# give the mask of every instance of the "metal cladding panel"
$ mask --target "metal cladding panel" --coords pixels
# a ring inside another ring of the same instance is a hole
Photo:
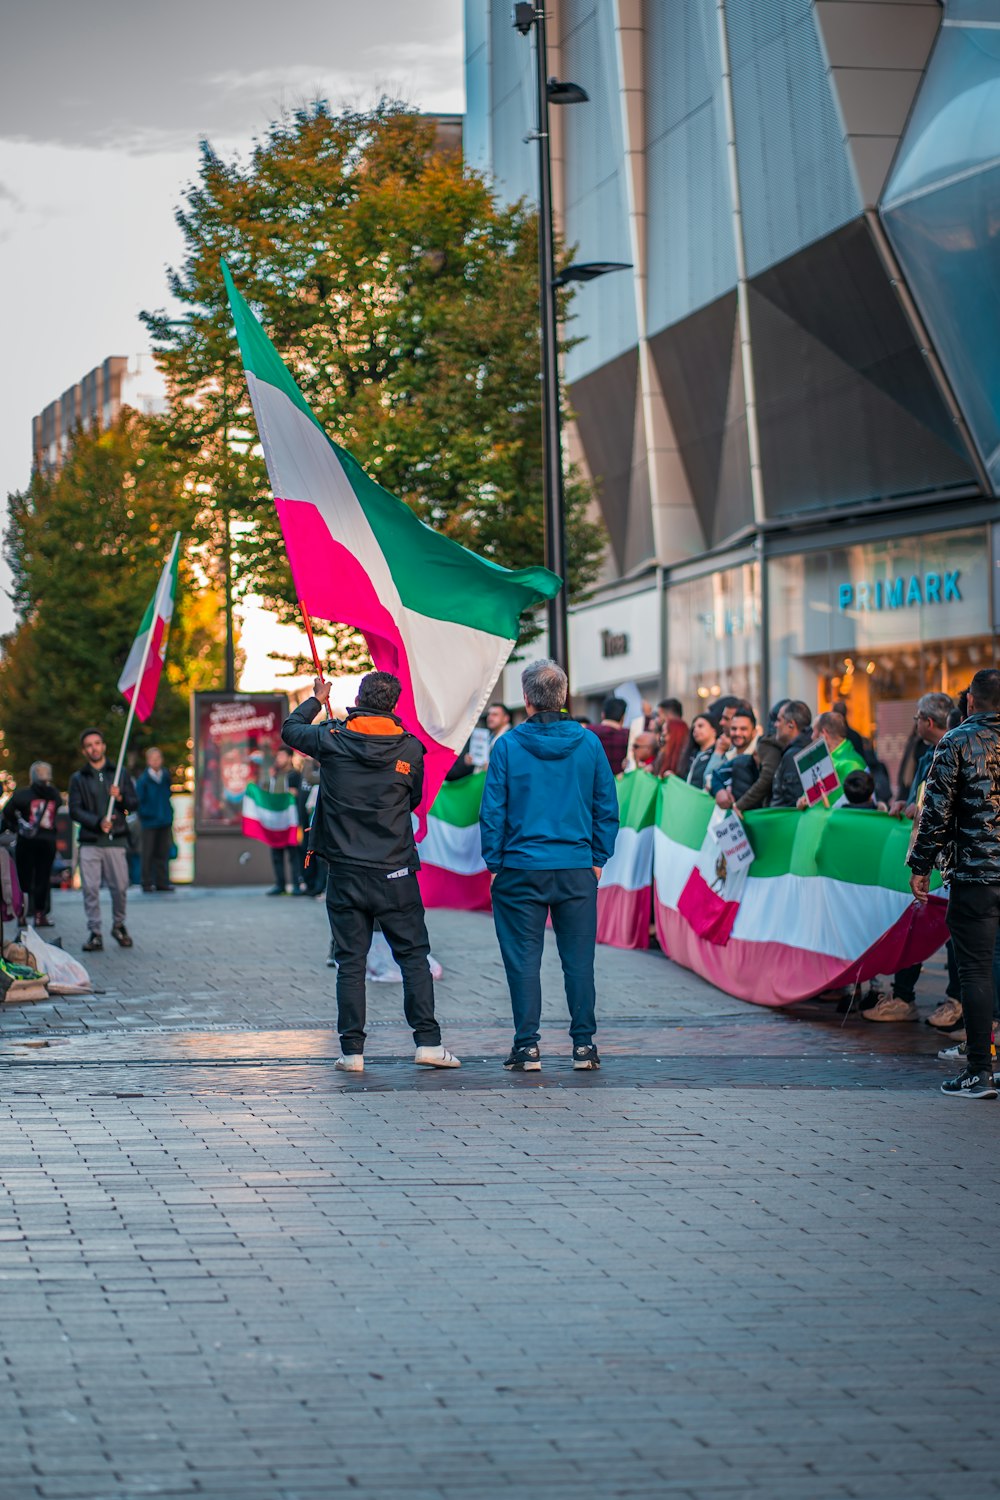
[[[629,206],[625,180],[624,144],[617,71],[617,53],[613,7],[605,0],[566,0],[560,9],[562,33],[561,64],[563,77],[584,86],[590,98],[588,103],[562,107],[565,171],[564,238],[578,260],[608,260],[629,263],[633,259],[629,227]],[[573,381],[606,364],[637,342],[637,323],[632,278],[626,273],[613,273],[582,287],[573,301],[570,335],[585,341],[566,356],[567,378]]]
[[[515,31],[511,23],[510,7],[492,0],[489,13],[490,127],[493,178],[498,191],[509,203],[524,197],[535,203],[538,191],[535,145],[524,142],[524,135],[535,128],[535,115],[532,44]]]
[[[736,284],[736,271],[728,172],[718,32],[714,6],[693,6],[689,0],[646,0],[648,90],[646,95],[648,250],[649,269],[648,323],[654,331],[688,316]]]
[[[751,286],[749,290],[762,464],[767,510],[771,518],[857,502],[930,491],[970,482],[969,464],[951,446]]]
[[[632,564],[628,561],[630,534],[635,535],[635,524],[630,529],[629,506],[636,503],[649,513],[648,483],[631,497],[634,438],[637,402],[638,352],[634,349],[571,385],[569,393],[570,404],[578,417],[580,438],[619,569],[623,571]]]
[[[996,490],[1000,491],[1000,190],[1000,0],[973,6],[968,1],[949,7],[880,207],[882,219],[909,285]]]
[[[726,0],[745,249],[748,276],[776,263],[859,215],[863,207],[851,169],[809,0]]]
[[[844,362],[856,370],[964,457],[961,441],[880,260],[865,220],[858,220],[753,279],[754,288]]]
[[[488,175],[491,170],[490,106],[490,48],[489,44],[490,0],[464,0],[465,35],[465,74],[466,108],[463,120],[463,157],[467,165]]]
[[[736,295],[733,291],[652,337],[650,345],[703,534],[709,545],[715,545],[753,520],[743,390],[736,330]]]

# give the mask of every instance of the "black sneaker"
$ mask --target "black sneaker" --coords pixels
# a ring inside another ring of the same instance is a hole
[[[595,1070],[600,1068],[601,1064],[596,1045],[592,1044],[574,1046],[573,1053],[573,1070]]]
[[[946,1081],[940,1085],[941,1092],[947,1095],[960,1096],[973,1099],[997,1099],[998,1093],[992,1073],[986,1071],[975,1073],[968,1068],[955,1078]]]
[[[91,932],[88,937],[87,941],[82,945],[82,951],[88,952],[103,951],[103,940],[101,934],[97,933]]]
[[[523,1047],[514,1046],[503,1065],[506,1071],[541,1071],[540,1051],[537,1045]]]
[[[112,927],[112,936],[119,945],[124,948],[131,948],[133,945],[133,941],[123,924],[119,924]]]

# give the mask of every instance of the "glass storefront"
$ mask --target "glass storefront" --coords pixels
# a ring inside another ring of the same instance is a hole
[[[680,698],[688,714],[696,712],[699,705],[726,693],[748,698],[755,705],[761,700],[761,627],[760,566],[754,561],[671,585],[667,592],[667,652],[666,677],[669,694]]]
[[[814,709],[824,710],[839,698],[847,702],[850,722],[862,734],[873,739],[893,777],[912,727],[915,702],[925,691],[961,692],[979,667],[994,664],[994,644],[991,629],[989,528],[981,526],[955,532],[892,538],[768,560],[770,697],[802,698]]]

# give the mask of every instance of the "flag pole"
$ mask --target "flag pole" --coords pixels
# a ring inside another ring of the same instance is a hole
[[[155,616],[155,605],[159,592],[154,597],[154,614],[144,647],[136,681],[127,715],[113,781],[114,787],[119,785],[129,738],[134,720],[137,700],[143,682],[154,635]],[[171,569],[179,544],[181,534],[179,530],[174,536],[173,542],[166,566],[167,570]],[[110,795],[106,818],[110,821],[113,816],[115,798]]]
[[[317,677],[324,683],[325,678],[315,641],[310,615],[303,601],[299,598],[298,602]],[[332,719],[332,713],[329,702],[327,700],[327,717]]]

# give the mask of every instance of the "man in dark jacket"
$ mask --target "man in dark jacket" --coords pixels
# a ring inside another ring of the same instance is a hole
[[[969,691],[969,717],[939,740],[928,775],[917,832],[908,862],[912,872],[910,884],[916,900],[923,904],[928,900],[930,873],[940,860],[949,880],[948,925],[957,955],[966,1032],[966,1069],[940,1086],[943,1093],[968,1098],[996,1099],[997,1093],[992,1070],[991,1037],[993,1010],[993,957],[1000,921],[1000,670],[985,669],[975,673]]]
[[[275,847],[270,850],[275,884],[265,893],[272,897],[285,895],[288,889],[294,897],[308,894],[304,874],[304,850],[301,844],[289,847]],[[302,774],[294,768],[292,757],[287,749],[279,748],[275,754],[269,772],[265,773],[262,784],[270,793],[295,793],[297,803],[302,784]],[[286,888],[286,856],[290,882]]]
[[[127,850],[128,838],[127,814],[137,811],[138,799],[131,776],[123,768],[120,783],[113,783],[113,771],[107,759],[105,739],[98,729],[88,729],[81,735],[80,743],[85,759],[85,765],[71,776],[69,791],[70,819],[79,825],[80,869],[85,911],[89,932],[82,951],[93,952],[103,949],[100,889],[103,882],[112,893],[112,935],[121,947],[132,947],[133,942],[125,927],[128,874]]]
[[[355,706],[342,724],[334,719],[315,726],[312,722],[329,698],[330,686],[317,677],[313,697],[302,703],[282,725],[284,743],[319,762],[320,790],[313,823],[312,848],[328,863],[327,906],[337,966],[338,1029],[343,1053],[334,1066],[343,1071],[363,1072],[366,1010],[365,969],[375,921],[379,924],[403,976],[404,1011],[414,1037],[417,1065],[456,1068],[461,1063],[443,1046],[435,1011],[424,910],[416,875],[419,866],[411,815],[420,802],[423,785],[423,747],[393,713],[400,694],[400,681],[390,673],[371,672],[362,679]]]
[[[504,1065],[510,1071],[540,1070],[541,961],[546,920],[550,913],[564,975],[575,1069],[597,1069],[594,967],[598,888],[601,872],[614,850],[619,821],[616,783],[599,738],[562,714],[568,687],[566,675],[556,663],[544,659],[524,669],[522,683],[528,718],[494,746],[485,783],[480,814],[483,859],[491,874],[494,920],[510,990],[515,1030],[514,1045]]]
[[[803,792],[802,782],[794,756],[812,742],[811,724],[812,716],[808,705],[798,700],[790,700],[782,705],[776,718],[774,737],[782,751],[782,758],[774,774],[770,807],[795,807]]]
[[[18,835],[15,850],[15,866],[24,897],[29,904],[35,928],[50,927],[51,875],[57,844],[56,816],[61,802],[60,794],[52,783],[52,768],[47,762],[37,761],[29,767],[29,784],[15,789],[3,807],[2,826]]]
[[[602,705],[602,718],[600,724],[587,726],[591,733],[596,735],[603,747],[610,769],[615,776],[622,773],[627,755],[630,735],[629,727],[623,723],[628,706],[624,700],[615,696],[609,696]]]
[[[172,834],[173,814],[169,772],[165,771],[163,755],[159,748],[151,747],[145,753],[146,767],[137,780],[136,787],[142,842],[142,887],[145,892],[168,892],[173,889],[169,879],[169,863]]]
[[[716,803],[724,809],[734,807],[739,814],[767,806],[770,800],[775,775],[780,764],[783,752],[776,739],[765,734],[758,737],[752,753],[737,755],[731,763],[731,779],[728,787],[723,787],[716,795]],[[749,709],[738,709],[732,719],[731,726],[747,744],[752,741],[757,722]]]

